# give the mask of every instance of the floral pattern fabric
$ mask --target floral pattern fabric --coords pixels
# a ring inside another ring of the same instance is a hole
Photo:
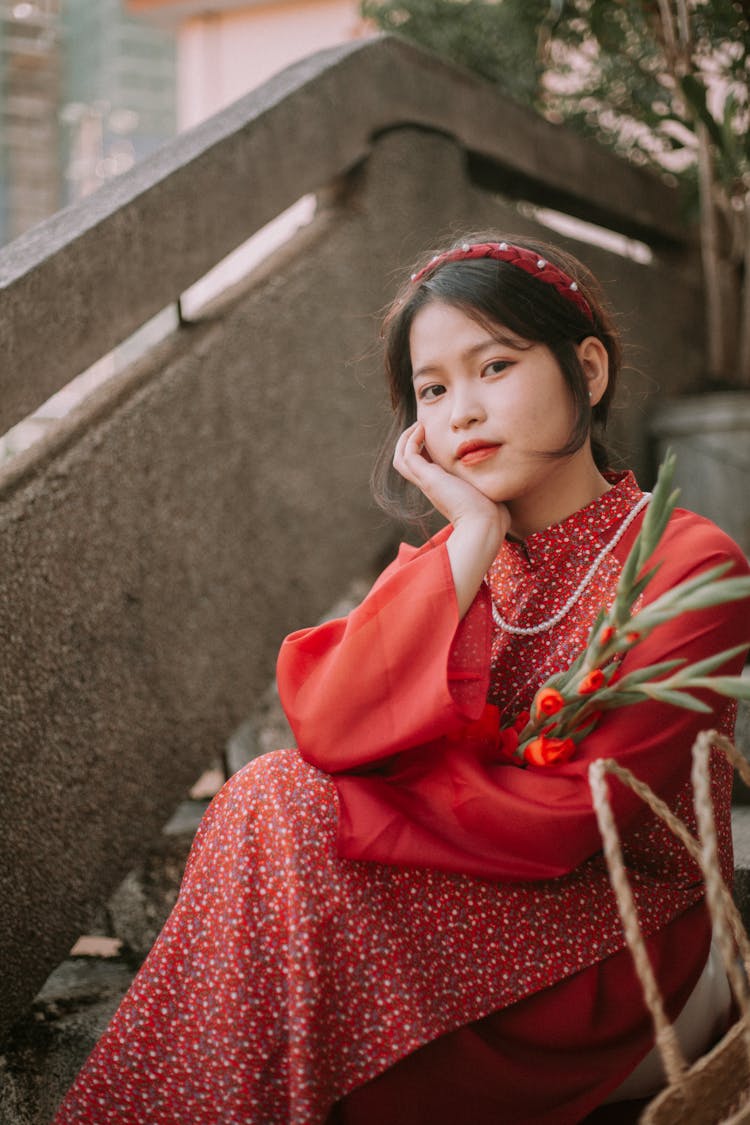
[[[341,854],[342,808],[350,771],[332,776],[289,748],[266,755],[235,775],[215,798],[198,832],[175,909],[114,1019],[58,1112],[54,1125],[88,1122],[98,1125],[215,1125],[320,1125],[333,1103],[416,1048],[447,1032],[536,993],[623,948],[623,934],[602,858],[596,853],[561,877],[511,881],[430,866],[346,858]],[[595,504],[522,544],[506,543],[489,575],[489,588],[508,618],[547,617],[565,602],[616,525],[641,493],[628,475]],[[614,587],[621,563],[609,557],[569,616],[555,629],[534,639],[492,634],[489,700],[503,708],[523,709],[546,676],[567,664],[581,647],[596,611]],[[702,897],[703,889],[694,867],[659,824],[645,817],[626,840],[626,853],[645,932],[653,935]],[[454,652],[456,695],[475,693],[471,667],[487,657],[485,638],[489,607],[485,592],[462,633],[463,654]],[[718,760],[713,771],[723,864],[731,870],[730,776]],[[682,785],[671,803],[690,824],[692,820],[689,786]],[[731,728],[731,707],[720,716],[725,731]]]

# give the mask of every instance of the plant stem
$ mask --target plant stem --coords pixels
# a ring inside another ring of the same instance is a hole
[[[738,382],[743,386],[750,386],[750,192],[744,196],[744,207],[740,215],[744,235],[743,248],[744,275],[742,282],[738,366]]]
[[[661,23],[664,35],[664,43],[667,56],[670,63],[670,69],[675,70],[677,61],[677,43],[673,16],[670,7],[669,0],[658,0],[658,5]]]
[[[706,126],[700,121],[696,121],[696,131],[698,143],[698,171],[699,179],[701,250],[704,275],[708,336],[708,358],[709,376],[718,379],[726,375],[726,350],[723,326],[719,237],[716,208],[713,197],[714,181],[713,161],[710,138]]]
[[[683,51],[688,58],[692,48],[692,28],[690,14],[688,8],[687,0],[677,0],[678,24]]]

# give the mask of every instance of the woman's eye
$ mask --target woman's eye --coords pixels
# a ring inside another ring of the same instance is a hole
[[[418,398],[421,400],[427,400],[439,397],[445,392],[445,387],[440,384],[432,384],[420,388],[418,392]]]
[[[500,374],[512,365],[510,361],[493,361],[485,366],[482,371],[482,375],[489,375]]]

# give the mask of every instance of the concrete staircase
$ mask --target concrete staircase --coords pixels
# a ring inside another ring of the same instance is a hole
[[[46,1125],[83,1062],[97,1042],[167,918],[177,897],[182,872],[194,835],[213,793],[223,781],[226,767],[233,773],[251,759],[272,748],[293,745],[294,741],[274,689],[270,687],[257,712],[237,730],[227,745],[224,763],[214,763],[179,806],[145,861],[128,874],[69,957],[51,974],[26,1014],[15,1025],[5,1053],[0,1055],[0,1125]]]
[[[295,744],[274,683],[265,690],[253,715],[237,728],[227,743],[222,761],[211,764],[166,824],[160,838],[143,861],[128,874],[66,960],[53,971],[23,1017],[16,1024],[0,1060],[0,1125],[48,1125],[63,1095],[107,1025],[164,924],[176,900],[182,873],[195,833],[210,800],[226,778],[263,753]],[[361,599],[373,581],[373,575],[353,582],[344,597],[333,605],[322,620],[346,615]]]

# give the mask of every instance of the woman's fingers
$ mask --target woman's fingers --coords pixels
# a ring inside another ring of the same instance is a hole
[[[420,468],[428,463],[422,454],[424,447],[424,425],[420,422],[415,422],[400,435],[395,448],[393,463],[398,472],[413,483],[420,485]]]
[[[425,446],[425,431],[421,422],[416,422],[402,433],[397,441],[393,463],[399,473],[417,487],[435,508],[451,522],[462,515],[480,513],[486,516],[494,507],[494,503],[471,484],[450,473],[431,460]]]
[[[418,488],[434,508],[446,518],[454,527],[453,550],[451,561],[460,605],[465,608],[474,596],[480,580],[510,524],[510,515],[505,505],[497,503],[468,481],[446,470],[432,460],[425,445],[425,430],[421,422],[415,422],[400,435],[395,447],[393,465],[399,473]],[[473,561],[465,575],[466,567],[460,562],[459,555],[468,551]],[[461,537],[454,542],[456,532],[461,527]]]

